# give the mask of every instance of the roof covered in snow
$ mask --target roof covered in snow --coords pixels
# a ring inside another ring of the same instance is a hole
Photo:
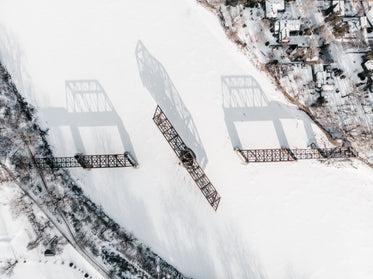
[[[280,20],[275,22],[275,33],[278,33],[279,35],[279,40],[282,42],[286,41],[290,41],[290,32],[295,31],[299,31],[300,29],[300,21],[298,20]]]
[[[277,16],[278,11],[283,10],[285,9],[285,5],[284,0],[266,0],[265,6],[266,10],[266,17],[269,18],[276,18]]]

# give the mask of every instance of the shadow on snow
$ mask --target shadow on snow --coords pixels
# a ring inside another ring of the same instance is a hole
[[[125,128],[121,119],[107,95],[101,84],[96,80],[69,80],[65,82],[66,92],[66,108],[43,108],[40,110],[48,121],[48,124],[53,127],[69,126],[77,151],[82,153],[86,153],[85,147],[79,129],[81,127],[88,127],[111,126],[116,127],[119,134],[122,145],[125,151],[130,151],[133,156],[135,156],[134,150],[128,133]]]
[[[208,159],[191,114],[183,102],[177,90],[167,72],[161,63],[147,50],[142,42],[138,41],[136,48],[136,58],[139,72],[142,83],[148,90],[155,101],[163,110],[188,147],[192,149],[196,155],[198,161],[202,168],[206,166]]]
[[[249,146],[244,146],[243,147],[234,122],[267,121],[272,121],[280,147],[290,148],[281,120],[282,119],[294,119],[298,109],[293,106],[288,106],[278,102],[269,100],[256,80],[251,76],[221,76],[223,107],[225,121],[231,141],[233,147],[237,147],[241,149],[249,149]],[[301,120],[303,121],[305,130],[308,139],[307,146],[316,141],[312,127],[312,120],[306,115],[302,114]],[[252,133],[257,138],[257,131],[253,130]]]

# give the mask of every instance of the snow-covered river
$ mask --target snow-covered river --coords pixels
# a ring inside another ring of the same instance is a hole
[[[19,90],[38,109],[42,126],[49,129],[49,140],[57,156],[71,156],[78,152],[96,154],[131,152],[141,165],[139,169],[72,170],[73,174],[89,197],[102,206],[108,214],[184,274],[196,278],[311,279],[352,279],[373,278],[373,171],[360,163],[308,161],[242,165],[232,148],[238,146],[244,148],[278,148],[282,146],[305,148],[314,141],[321,147],[330,146],[323,134],[304,114],[288,103],[263,72],[258,71],[225,35],[216,17],[192,0],[129,1],[125,0],[72,0],[58,1],[36,0],[1,0],[0,5],[0,59],[12,74]],[[193,149],[206,173],[222,197],[218,212],[213,211],[152,121],[152,117],[157,103],[161,106],[187,144]]]

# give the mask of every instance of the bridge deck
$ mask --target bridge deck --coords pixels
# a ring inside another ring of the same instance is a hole
[[[215,211],[217,210],[221,197],[206,175],[203,170],[197,162],[193,153],[187,146],[177,132],[162,110],[158,105],[153,117],[153,120],[167,141],[190,175],[209,203]]]

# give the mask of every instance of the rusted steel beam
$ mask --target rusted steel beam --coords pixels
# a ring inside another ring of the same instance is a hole
[[[73,157],[61,157],[39,158],[35,158],[36,165],[40,168],[70,168],[81,167],[86,169],[99,168],[107,168],[130,167],[138,167],[138,165],[134,158],[127,151],[123,154],[114,154],[92,155],[88,155],[78,154]]]
[[[314,145],[311,145],[311,148],[307,149],[290,149],[286,148],[276,149],[252,149],[242,150],[238,148],[235,148],[235,152],[236,152],[243,162],[247,163],[254,162],[280,162],[293,161],[301,159],[318,159],[341,158],[350,158],[357,157],[357,153],[353,149],[349,147],[323,148],[318,148]]]
[[[194,181],[213,209],[216,211],[220,202],[221,197],[206,175],[203,170],[198,163],[192,150],[186,145],[162,110],[158,105],[153,117],[153,120],[175,153]]]

